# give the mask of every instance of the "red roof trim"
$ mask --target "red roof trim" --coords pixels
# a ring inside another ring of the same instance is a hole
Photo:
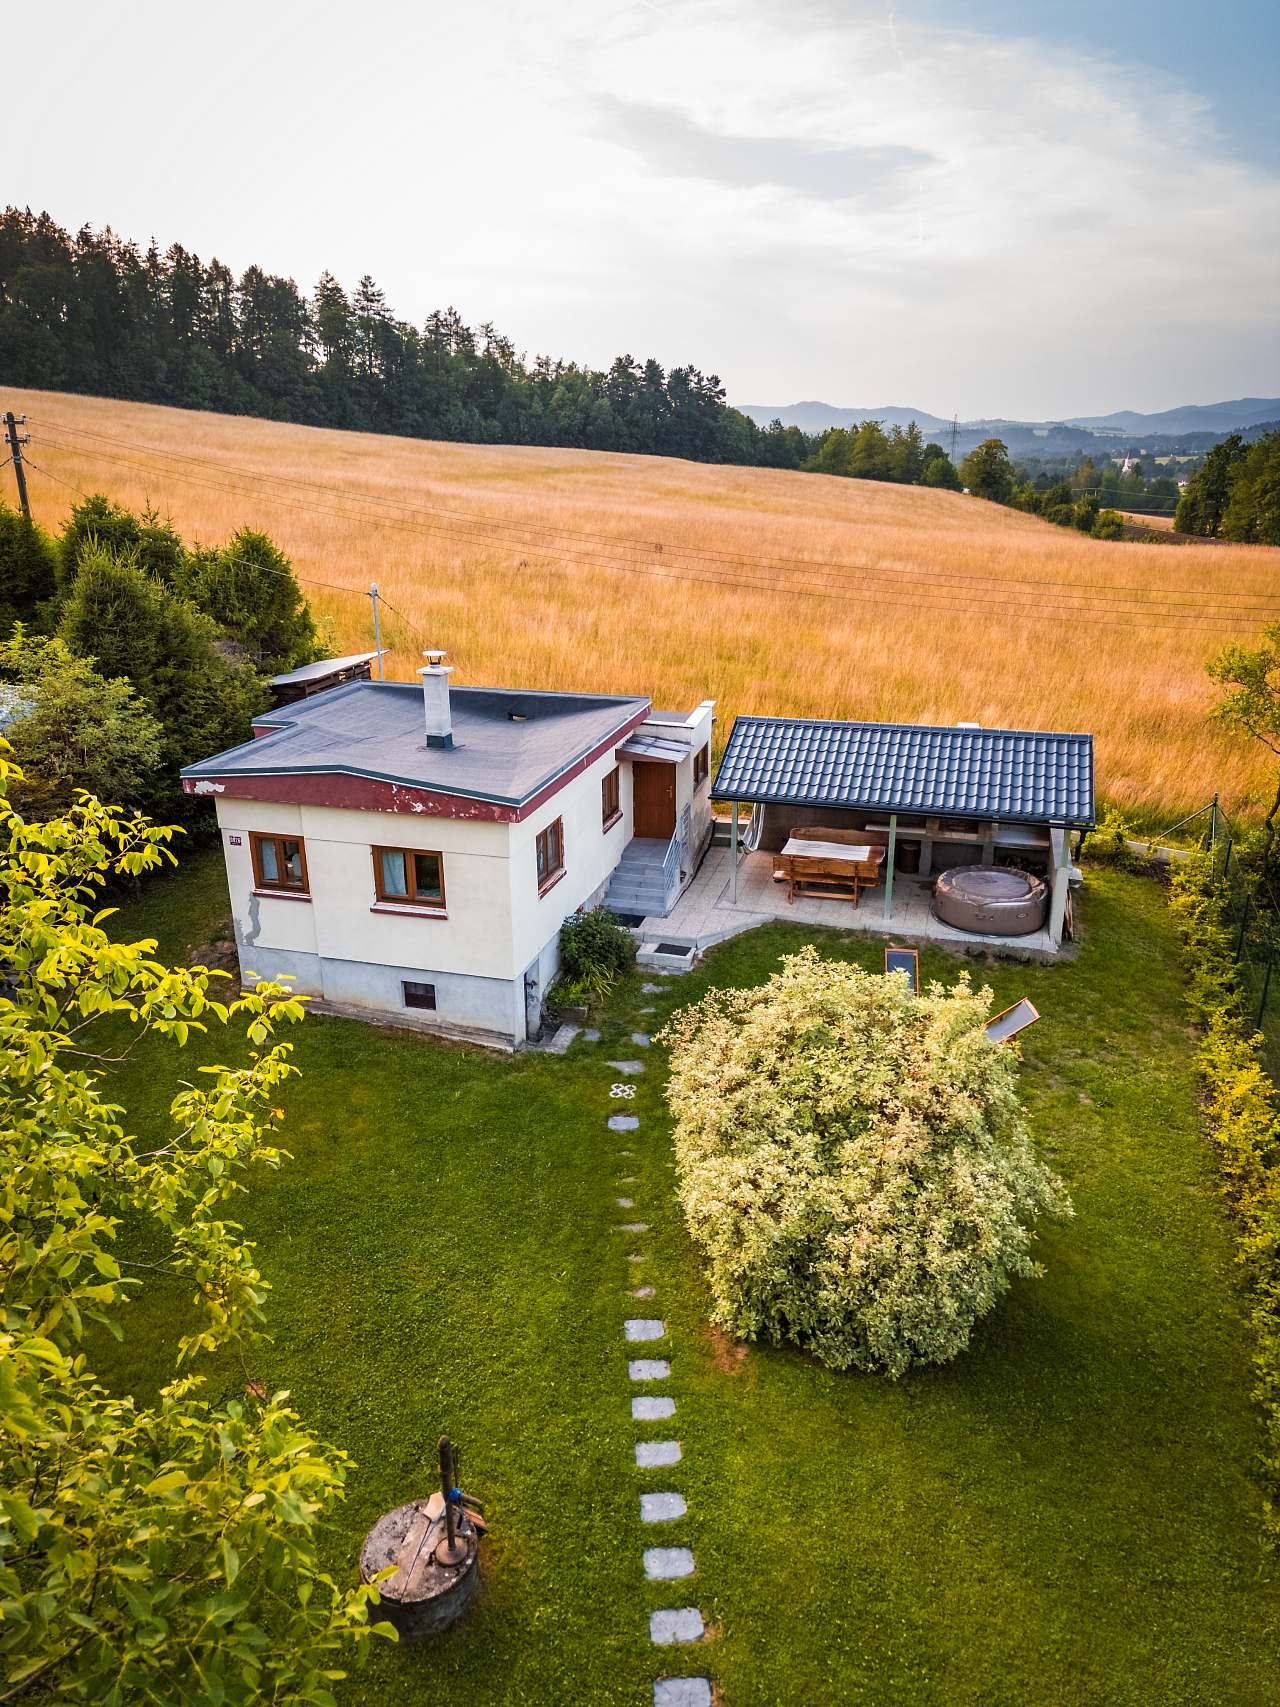
[[[530,799],[518,805],[460,795],[409,784],[355,775],[340,770],[241,775],[223,774],[200,779],[188,775],[181,780],[186,793],[233,799],[244,799],[490,822],[521,822],[626,738],[647,717],[647,710],[638,713],[559,774]]]

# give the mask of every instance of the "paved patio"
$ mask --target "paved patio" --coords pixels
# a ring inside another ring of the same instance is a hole
[[[910,944],[925,942],[944,944],[960,950],[991,949],[1020,958],[1051,961],[1060,957],[1046,929],[1018,938],[961,931],[938,920],[931,911],[931,881],[895,873],[891,915],[884,917],[884,886],[865,891],[858,906],[847,900],[799,897],[789,904],[786,884],[773,879],[774,862],[772,853],[740,853],[737,900],[732,899],[732,852],[728,847],[711,846],[692,884],[684,891],[667,918],[645,918],[640,932],[643,941],[695,942],[699,949],[776,919],[842,929]]]

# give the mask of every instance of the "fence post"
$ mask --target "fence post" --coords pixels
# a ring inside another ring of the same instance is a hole
[[[1219,794],[1215,792],[1211,804],[1209,834],[1209,847],[1211,851],[1214,849],[1216,841],[1219,810]]]
[[[1239,962],[1242,953],[1252,901],[1251,892],[1245,892],[1239,931],[1234,956],[1234,961]]]
[[[1267,952],[1263,985],[1255,1026],[1255,1028],[1260,1030],[1268,999],[1273,960],[1273,949],[1269,946]]]

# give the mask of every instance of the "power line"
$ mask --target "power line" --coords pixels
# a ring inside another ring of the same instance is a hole
[[[664,544],[538,523],[518,522],[435,506],[414,505],[376,494],[355,494],[330,484],[240,467],[152,446],[138,446],[107,435],[49,420],[54,428],[174,461],[192,464],[205,471],[201,479],[207,483],[214,473],[251,480],[256,488],[265,482],[334,497],[344,502],[387,507],[406,516],[427,517],[435,530],[474,541],[475,535],[462,534],[444,524],[456,522],[471,528],[514,530],[518,541],[526,546],[530,534],[592,543],[611,552],[636,552],[646,557],[667,553],[729,566],[832,571],[865,575],[871,566],[834,560],[752,555],[706,547]],[[1152,588],[1106,582],[1078,582],[1029,577],[972,576],[954,572],[910,569],[899,566],[882,566],[873,573],[915,576],[932,585],[941,580],[1002,590],[1012,585],[1028,586],[1041,595],[1047,587],[1075,596],[1088,592],[1146,595]],[[1216,595],[1215,603],[1229,598],[1261,602],[1269,613],[1276,605],[1269,595],[1227,590]],[[1198,588],[1176,587],[1162,590],[1161,602],[1171,604],[1171,595],[1193,594],[1192,612],[1205,607]],[[80,449],[80,454],[110,460],[105,454]],[[154,472],[135,460],[131,465]],[[225,485],[216,489],[245,492]],[[74,454],[77,447],[58,445]]]
[[[998,587],[1005,595],[1000,607],[953,600],[948,602],[928,601],[900,586],[889,591],[877,588],[871,603],[955,615],[979,610],[985,615],[1037,620],[1046,612],[1060,612],[1085,625],[1146,632],[1151,630],[1220,631],[1236,626],[1242,618],[1261,620],[1267,612],[1233,608],[1213,614],[1213,608],[1202,604],[1188,608],[1171,602],[1123,606],[1109,599],[1097,605],[1078,602],[1057,603],[1043,598],[1043,583],[1032,580],[933,575],[928,571],[898,571],[926,577],[925,591],[937,593],[944,601],[949,588],[935,588],[933,581],[941,577],[974,586]],[[571,566],[620,569],[647,577],[785,596],[797,593],[803,596],[848,599],[851,593],[865,599],[869,592],[866,570],[859,571],[856,566],[838,565],[837,570],[851,569],[864,577],[854,585],[833,586],[828,582],[762,580],[686,570],[667,571],[629,558],[596,553],[590,558],[569,556],[568,564],[559,560],[563,554],[528,542],[499,541],[436,523],[437,530],[452,538],[556,559],[552,567],[563,573]],[[402,517],[361,515],[269,494],[271,502],[349,521],[367,520],[417,535],[423,530]],[[214,479],[208,475],[179,473],[174,476],[189,483],[243,497],[263,497],[260,492]],[[155,470],[126,456],[65,445],[50,439],[60,449],[140,469],[151,475]],[[1024,585],[1036,590],[1036,598],[1014,605],[1007,596],[1009,585]],[[738,558],[745,567],[768,570],[772,560]],[[349,587],[314,581],[335,591],[360,592]],[[807,568],[803,560],[782,560]],[[1071,590],[1069,583],[1050,583]],[[1102,590],[1107,584],[1093,584]],[[1149,589],[1134,589],[1145,594]]]
[[[1029,578],[934,576],[931,571],[861,570],[844,564],[863,579],[834,587],[829,581],[764,580],[677,569],[669,572],[630,558],[598,553],[587,559],[527,542],[495,541],[485,536],[438,525],[436,529],[455,539],[556,560],[552,566],[561,571],[571,566],[621,570],[654,578],[785,595],[791,593],[842,599],[869,594],[867,575],[902,573],[925,579],[925,589],[944,599],[950,588],[935,588],[934,579],[950,579],[971,587],[998,589],[1005,595],[998,614],[1036,618],[1047,612],[1057,612],[1093,626],[1125,627],[1131,630],[1169,629],[1221,631],[1245,618],[1261,619],[1275,607],[1269,602],[1262,610],[1230,609],[1216,611],[1208,605],[1181,606],[1160,595],[1156,603],[1122,605],[1108,599],[1093,605],[1075,598],[1066,603],[1046,599],[1041,588],[1046,584],[1071,590],[1067,583],[1041,583]],[[969,600],[927,601],[903,587],[875,591],[874,602],[888,606],[963,615],[979,610],[994,617],[994,607]],[[403,517],[362,515],[268,494],[271,502],[349,521],[368,520],[418,536],[423,530]],[[199,474],[178,473],[175,479],[242,497],[262,497],[260,493]],[[80,449],[80,454],[154,473],[147,465],[116,454]],[[1013,604],[1006,595],[1009,586],[1026,586],[1034,590],[1032,599]],[[746,567],[769,571],[771,560],[739,559]],[[322,582],[311,582],[340,591],[359,591]]]

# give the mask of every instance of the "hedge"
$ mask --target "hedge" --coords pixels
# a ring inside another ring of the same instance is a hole
[[[1217,1153],[1237,1232],[1237,1259],[1245,1275],[1254,1340],[1255,1394],[1263,1413],[1265,1437],[1261,1460],[1264,1477],[1265,1522],[1272,1544],[1280,1546],[1280,1125],[1276,1089],[1259,1062],[1261,1039],[1248,1022],[1226,915],[1224,886],[1217,879],[1212,858],[1202,853],[1180,864],[1173,873],[1171,904],[1189,966],[1188,1004],[1201,1036],[1194,1063],[1202,1085],[1209,1132]]]

